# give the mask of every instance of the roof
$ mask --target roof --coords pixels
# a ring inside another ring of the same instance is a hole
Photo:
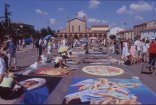
[[[150,28],[142,30],[140,31],[145,31],[156,30],[156,27],[151,27],[153,28]]]
[[[152,21],[148,21],[140,24],[134,25],[134,27],[146,24],[150,22],[154,21],[156,20],[150,20]]]
[[[105,31],[101,32],[55,32],[58,34],[103,34],[107,33],[107,31],[103,32]]]
[[[118,34],[122,34],[126,32],[130,32],[135,30],[132,29],[128,29],[118,32]]]
[[[109,25],[93,25],[90,27],[109,27]]]
[[[77,19],[81,21],[85,22],[85,20],[80,19],[76,17],[76,18],[71,19],[67,20],[67,22]]]

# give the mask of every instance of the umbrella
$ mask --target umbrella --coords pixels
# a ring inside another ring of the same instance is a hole
[[[67,51],[69,47],[67,46],[61,46],[58,50],[59,53],[62,53]]]
[[[47,35],[43,38],[47,40],[51,37],[51,35]]]

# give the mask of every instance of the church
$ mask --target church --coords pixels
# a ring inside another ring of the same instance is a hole
[[[63,29],[60,29],[59,32],[56,33],[58,37],[63,38],[63,37],[67,38],[71,37],[76,38],[90,37],[105,38],[107,37],[107,33],[108,33],[110,29],[109,30],[109,25],[92,25],[89,29],[87,26],[87,21],[85,17],[82,19],[76,17],[72,19],[68,19],[66,25],[67,26]]]

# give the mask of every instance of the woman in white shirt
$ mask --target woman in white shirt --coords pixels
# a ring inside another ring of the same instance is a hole
[[[126,42],[123,43],[122,55],[122,59],[125,60],[126,59],[128,55],[130,55],[128,48],[128,43]]]
[[[2,53],[0,51],[0,84],[2,82],[6,69],[5,61],[2,59]]]

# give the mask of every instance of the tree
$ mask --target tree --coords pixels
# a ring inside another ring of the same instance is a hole
[[[55,31],[56,30],[53,30],[49,27],[45,28],[40,29],[40,32],[43,37],[47,36],[45,35],[49,35],[56,36],[54,35]]]
[[[47,27],[47,30],[48,34],[53,35],[54,33],[50,27]]]
[[[46,29],[44,28],[43,27],[40,31],[40,32],[43,37],[47,35],[48,33]]]

